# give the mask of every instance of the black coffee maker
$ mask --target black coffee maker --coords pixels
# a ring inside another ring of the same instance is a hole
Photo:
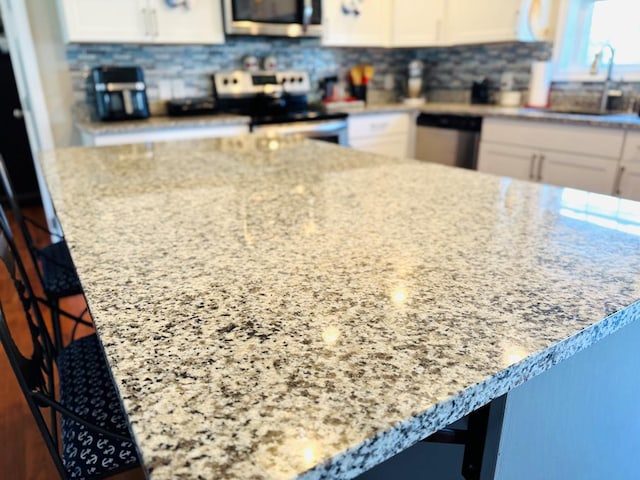
[[[122,67],[100,66],[92,69],[91,77],[97,112],[98,117],[102,120],[110,121],[115,120],[144,119],[149,117],[149,110],[143,73],[139,67]]]

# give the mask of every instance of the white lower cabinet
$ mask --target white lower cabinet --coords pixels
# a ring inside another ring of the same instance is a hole
[[[619,129],[585,126],[552,124],[542,121],[524,121],[486,118],[483,123],[483,130],[478,162],[479,171],[521,179],[580,189],[603,194],[619,194],[626,197],[622,187],[620,172],[620,160],[625,140],[625,132]],[[632,176],[624,182],[633,183]]]
[[[225,125],[223,126],[215,126],[183,128],[163,128],[151,130],[127,132],[128,133],[105,133],[95,134],[87,132],[82,132],[82,142],[84,146],[102,146],[128,144],[185,140],[207,138],[215,138],[239,135],[250,133],[248,125]]]
[[[530,148],[514,146],[482,141],[480,146],[477,169],[482,172],[505,176],[525,180],[534,180],[536,152]]]
[[[348,116],[348,130],[349,146],[355,149],[372,153],[403,158],[412,156],[412,142],[410,141],[413,136],[412,114],[402,112],[398,113],[379,113],[352,115]]]
[[[623,198],[640,201],[640,166],[622,165],[620,171],[620,176],[618,182],[618,186],[616,194]]]
[[[541,151],[537,159],[536,178],[539,182],[574,188],[610,195],[614,192],[618,167],[617,159],[590,157],[560,152]]]
[[[525,180],[535,181],[560,186],[571,187],[598,193],[609,194],[613,193],[618,167],[617,160],[608,158],[587,157],[580,155],[499,144],[482,141],[478,161],[478,171]]]

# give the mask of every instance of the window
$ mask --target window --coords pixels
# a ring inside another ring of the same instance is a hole
[[[560,26],[556,44],[555,61],[558,80],[570,79],[600,81],[606,76],[606,67],[611,57],[610,50],[602,48],[609,43],[615,50],[614,79],[636,80],[640,79],[640,4],[639,0],[564,0],[564,24]],[[591,70],[596,54],[603,52],[597,74],[592,74]]]

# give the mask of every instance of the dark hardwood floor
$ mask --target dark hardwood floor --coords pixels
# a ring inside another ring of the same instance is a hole
[[[0,473],[0,478],[23,479],[34,480],[39,479],[46,480],[58,478],[57,472],[8,362],[4,349],[0,346]],[[16,301],[2,306],[9,325],[18,345],[28,344],[29,338],[21,307]],[[85,304],[81,295],[65,300],[62,307],[69,312],[79,314],[84,310]],[[121,480],[143,479],[144,475],[140,468],[112,477]],[[34,207],[25,210],[25,214],[45,225],[42,210]],[[28,253],[19,235],[15,235],[22,258],[28,259]],[[45,233],[34,230],[38,245],[45,244],[49,239]],[[62,332],[66,343],[71,339],[71,322],[66,322]],[[93,331],[88,327],[80,327],[76,333],[76,339]],[[0,287],[0,298],[7,298],[5,292],[14,287],[2,283]],[[26,263],[31,278],[36,278],[32,267],[27,260]],[[38,288],[37,282],[33,281],[34,287]]]

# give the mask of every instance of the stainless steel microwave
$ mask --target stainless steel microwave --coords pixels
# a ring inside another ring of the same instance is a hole
[[[321,21],[322,17],[321,5],[323,0],[224,0],[225,29],[227,34],[254,35],[265,35],[295,37],[308,36],[321,36],[322,32]]]

